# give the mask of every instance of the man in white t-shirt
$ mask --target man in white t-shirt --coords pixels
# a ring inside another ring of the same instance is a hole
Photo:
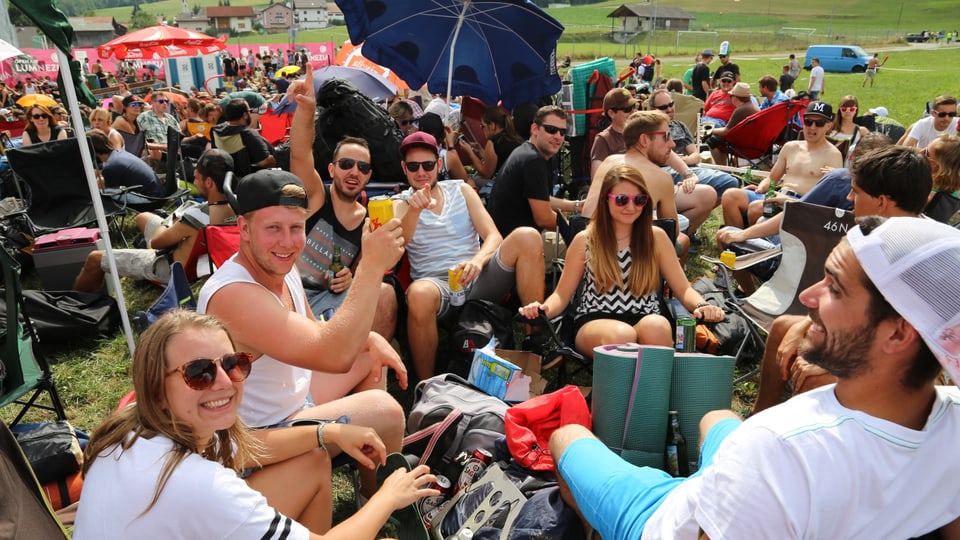
[[[902,144],[906,146],[924,148],[935,139],[944,133],[956,133],[958,125],[957,112],[957,99],[950,95],[940,95],[934,101],[929,116],[918,121],[913,125]]]
[[[811,100],[817,100],[820,94],[824,93],[824,70],[820,65],[820,59],[815,57],[811,59],[811,69],[808,87],[808,93]]]
[[[960,431],[960,393],[956,387],[935,387],[942,364],[955,378],[960,371],[960,275],[951,270],[960,265],[960,231],[934,221],[910,217],[882,218],[865,217],[832,252],[825,263],[825,278],[800,293],[813,321],[804,339],[804,356],[838,376],[838,383],[806,393],[742,421],[731,411],[710,411],[700,423],[700,469],[689,478],[674,478],[656,468],[631,466],[581,426],[563,426],[551,436],[550,449],[567,490],[561,492],[603,538],[904,538],[917,537],[944,527],[953,534],[960,525],[960,491],[944,479],[960,474],[960,455],[954,450]]]

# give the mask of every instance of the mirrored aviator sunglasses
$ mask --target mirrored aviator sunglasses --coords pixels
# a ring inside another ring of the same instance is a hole
[[[336,161],[339,168],[344,171],[351,170],[355,165],[361,174],[368,174],[371,170],[371,164],[367,162],[356,160],[349,158],[342,158]]]
[[[625,194],[616,194],[610,193],[607,197],[614,202],[616,206],[622,207],[626,206],[630,201],[637,207],[642,207],[648,202],[649,196],[645,194],[638,194],[631,197]]]
[[[247,352],[236,352],[213,359],[207,358],[200,358],[190,361],[167,373],[167,376],[179,372],[187,386],[194,390],[201,391],[210,388],[217,379],[217,364],[221,366],[230,379],[235,382],[242,382],[248,377],[253,359],[252,354]]]

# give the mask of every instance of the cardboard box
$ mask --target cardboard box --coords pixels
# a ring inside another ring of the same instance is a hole
[[[96,243],[99,238],[99,230],[94,228],[73,228],[41,236],[36,239],[33,255],[35,267],[44,289],[49,290],[67,290],[72,289],[74,282],[85,262],[88,254],[97,248]]]
[[[520,402],[542,394],[548,382],[540,376],[541,358],[532,352],[495,349],[488,343],[488,346],[476,349],[468,377],[468,382],[488,394],[508,402]]]

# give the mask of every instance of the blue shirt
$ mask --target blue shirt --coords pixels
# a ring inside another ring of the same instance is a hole
[[[114,150],[102,166],[102,173],[105,187],[140,186],[134,192],[149,196],[163,196],[162,187],[155,172],[148,164],[138,157],[123,150]]]
[[[776,90],[774,94],[771,98],[765,98],[760,105],[760,109],[763,110],[781,102],[788,101],[789,97],[785,95],[782,91]]]

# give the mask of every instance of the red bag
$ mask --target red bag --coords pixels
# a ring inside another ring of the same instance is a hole
[[[549,438],[556,429],[564,425],[579,424],[591,430],[592,419],[585,400],[577,387],[568,385],[554,392],[536,397],[508,409],[505,416],[505,431],[507,444],[513,458],[521,465],[531,470],[549,471],[554,469],[554,462],[549,451]]]

